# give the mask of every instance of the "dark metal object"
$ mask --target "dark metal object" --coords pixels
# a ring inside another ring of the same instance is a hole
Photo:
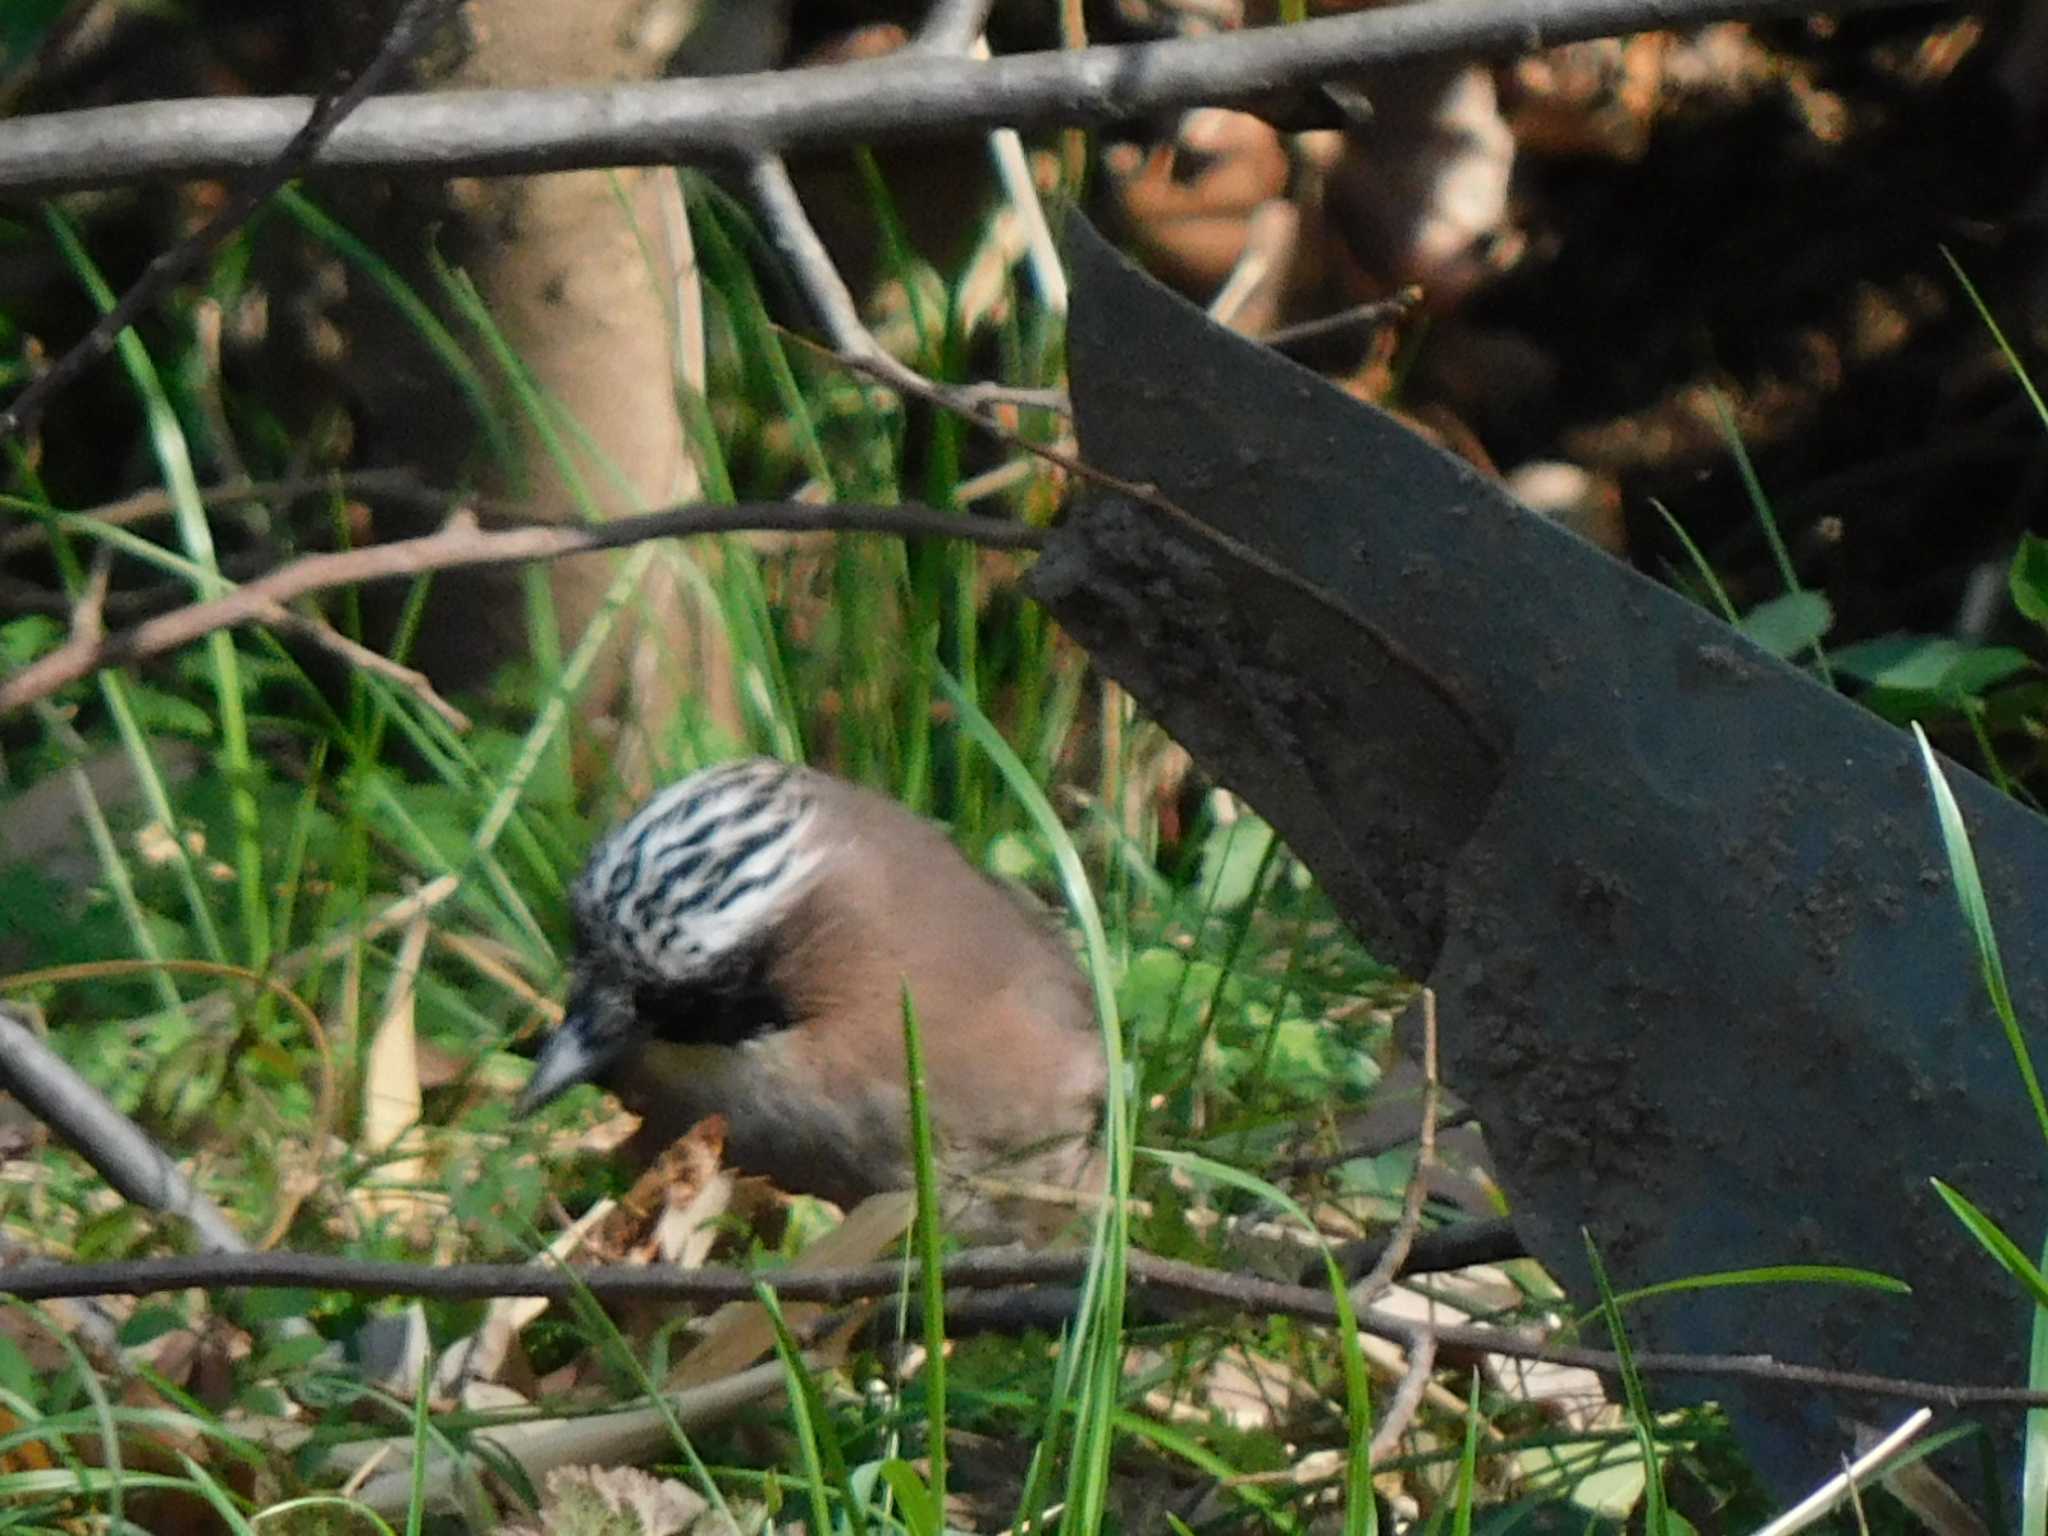
[[[1499,1217],[1461,1221],[1417,1233],[1396,1273],[1401,1276],[1446,1272],[1475,1265],[1498,1263],[1527,1256],[1520,1238],[1510,1221]],[[1331,1253],[1343,1274],[1354,1282],[1371,1273],[1385,1255],[1388,1238],[1375,1236],[1338,1245]],[[1306,1285],[1324,1283],[1326,1272],[1320,1259],[1304,1265],[1297,1282]]]
[[[1126,265],[1076,218],[1068,236],[1076,289],[1069,344],[1076,426],[1087,461],[1164,499],[1092,495],[1058,533],[1031,577],[1037,596],[1214,772],[1273,821],[1375,951],[1437,989],[1446,1082],[1480,1113],[1527,1246],[1581,1297],[1591,1294],[1580,1228],[1590,1229],[1619,1287],[1793,1260],[1863,1266],[1910,1282],[1912,1298],[1813,1286],[1705,1291],[1630,1310],[1633,1336],[1660,1350],[1765,1352],[1787,1360],[1985,1383],[2023,1384],[2028,1305],[1936,1200],[1930,1175],[1956,1183],[2031,1251],[2048,1225],[2043,1146],[1967,943],[1911,739],[1759,651],[1713,617],[1532,513],[1468,467],[1268,351],[1227,333]],[[2048,1018],[2048,839],[2038,818],[1953,766],[2023,1020]],[[1834,1471],[1852,1404],[1779,1389],[1717,1386],[1766,1474],[1787,1488]]]

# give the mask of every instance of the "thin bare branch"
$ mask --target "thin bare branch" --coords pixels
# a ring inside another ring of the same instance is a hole
[[[563,1301],[584,1290],[602,1299],[658,1299],[707,1305],[754,1298],[756,1283],[767,1278],[783,1300],[837,1304],[895,1293],[901,1284],[901,1264],[890,1261],[833,1269],[779,1271],[770,1278],[745,1269],[640,1266],[540,1269],[528,1264],[407,1264],[288,1253],[191,1256],[85,1265],[33,1264],[0,1270],[0,1293],[30,1301],[79,1295],[145,1295],[193,1287],[312,1288],[369,1296],[431,1296],[445,1299],[535,1295]],[[1753,1381],[1932,1403],[1949,1409],[1970,1405],[2048,1406],[2048,1391],[1909,1379],[1778,1361],[1768,1356],[1635,1351],[1633,1361],[1643,1372]],[[1329,1290],[1227,1273],[1134,1250],[1128,1258],[1132,1294],[1179,1296],[1250,1314],[1288,1316],[1333,1327],[1340,1319]],[[1614,1373],[1620,1360],[1610,1351],[1555,1344],[1524,1331],[1467,1324],[1430,1326],[1373,1309],[1357,1316],[1363,1330],[1415,1349],[1428,1334],[1440,1345]],[[1088,1271],[1087,1251],[1031,1253],[1012,1247],[966,1250],[944,1261],[941,1278],[949,1291],[1045,1283],[1077,1284]]]
[[[452,493],[432,491],[407,470],[380,469],[339,472],[320,476],[233,483],[201,489],[199,505],[211,509],[268,501],[287,501],[311,494],[378,495],[412,501],[431,498],[434,505],[452,506],[457,499]],[[173,514],[178,504],[170,492],[154,488],[71,514],[110,526],[126,526]],[[32,522],[0,535],[0,557],[40,547],[48,542],[50,528],[43,522]]]
[[[406,666],[340,633],[325,621],[280,606],[263,615],[264,622],[297,635],[331,652],[347,665],[383,678],[411,694],[458,732],[467,732],[471,723],[468,716],[441,696],[424,673]]]
[[[383,677],[414,696],[457,731],[469,730],[469,717],[442,697],[425,675],[341,634],[325,621],[272,603],[263,605],[254,617],[280,630],[289,631],[331,652],[347,665]],[[106,637],[105,618],[112,601],[106,585],[113,554],[112,545],[101,545],[96,553],[91,579],[75,603],[13,578],[0,577],[0,602],[32,611],[70,614],[71,639],[61,653],[84,653],[101,644]],[[122,608],[173,606],[163,601],[161,588],[122,596]]]
[[[458,516],[437,533],[358,549],[303,556],[216,599],[195,603],[94,641],[75,639],[0,680],[0,717],[18,710],[104,667],[128,664],[181,647],[217,630],[255,622],[274,622],[283,605],[309,594],[347,584],[415,576],[431,571],[559,559],[574,554],[620,548],[658,538],[747,531],[876,533],[901,537],[958,538],[995,548],[1031,550],[1044,544],[1042,529],[915,505],[833,504],[818,506],[775,502],[689,506],[582,526],[532,525],[485,531],[470,516]]]
[[[603,1300],[654,1298],[709,1305],[754,1299],[758,1275],[742,1269],[659,1266],[602,1266],[572,1270],[519,1263],[438,1265],[347,1259],[315,1254],[246,1253],[225,1264],[212,1255],[77,1265],[31,1264],[0,1270],[0,1293],[27,1300],[83,1294],[148,1295],[195,1286],[310,1287],[368,1297],[425,1296],[448,1299],[532,1296],[565,1301],[584,1289]],[[1073,1278],[1085,1269],[1085,1254],[1029,1254],[1015,1248],[970,1250],[949,1260],[944,1273],[949,1287],[974,1288]],[[888,1262],[838,1269],[779,1273],[771,1278],[783,1300],[839,1304],[891,1292],[901,1282],[901,1264]]]
[[[1432,56],[1506,56],[1613,34],[1894,5],[1905,0],[1843,0],[1819,9],[1808,0],[1498,0],[1483,6],[1434,1],[1207,37],[1009,55],[984,63],[913,49],[880,58],[786,73],[550,89],[450,91],[382,98],[365,103],[323,145],[313,161],[320,170],[492,174],[717,160],[744,164],[765,153],[981,131],[1102,123],[1203,104],[1256,106],[1261,98],[1391,61]],[[250,170],[271,163],[309,116],[310,101],[293,98],[164,101],[45,115],[0,124],[0,191],[18,195]]]
[[[859,316],[858,305],[810,221],[786,167],[778,155],[763,155],[754,160],[748,171],[748,187],[757,210],[764,219],[773,240],[803,290],[833,346],[841,353],[860,360],[877,376],[888,382],[899,371],[925,382],[888,353],[870,333]]]
[[[1411,1172],[1399,1221],[1372,1269],[1351,1289],[1355,1305],[1370,1306],[1391,1284],[1404,1265],[1419,1231],[1428,1177],[1435,1160],[1436,1121],[1439,1098],[1436,998],[1433,990],[1425,986],[1421,994],[1424,1036],[1423,1047],[1424,1084],[1420,1114],[1420,1134],[1416,1162]]]
[[[970,50],[983,31],[991,5],[991,0],[932,0],[915,40],[919,47],[941,54],[961,54]]]
[[[303,121],[269,160],[204,225],[154,257],[131,287],[97,320],[93,327],[25,388],[0,415],[0,443],[33,426],[52,398],[112,351],[120,334],[151,308],[174,285],[251,218],[274,193],[311,164],[324,141],[420,47],[454,0],[408,0],[370,60],[338,95],[317,97],[303,115]]]
[[[99,643],[105,635],[105,611],[111,581],[112,551],[106,546],[96,551],[86,582],[71,612],[71,633],[73,642],[89,646]]]
[[[1350,307],[1334,313],[1267,332],[1259,339],[1269,348],[1291,354],[1333,336],[1357,330],[1371,330],[1401,322],[1420,304],[1423,294],[1419,286],[1409,285],[1388,298]]]
[[[849,367],[903,393],[927,399],[988,425],[984,413],[998,401],[1015,398],[1019,392],[998,384],[956,385],[929,379],[898,360],[882,346],[861,320],[855,299],[811,223],[783,161],[777,156],[759,156],[748,169],[749,189],[758,212],[831,341],[837,359]]]
[[[186,1178],[181,1168],[9,1009],[0,1006],[0,1083],[85,1158],[118,1193],[138,1206],[187,1219],[202,1245],[221,1254],[247,1256],[249,1245],[225,1214]]]
[[[1369,1462],[1377,1464],[1394,1454],[1420,1407],[1435,1366],[1436,1336],[1433,1330],[1423,1332],[1408,1350],[1408,1364],[1389,1401],[1386,1413],[1370,1441]]]

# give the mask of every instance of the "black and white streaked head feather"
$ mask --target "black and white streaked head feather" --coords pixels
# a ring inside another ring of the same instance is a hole
[[[534,1110],[577,1083],[599,1079],[641,1043],[649,1028],[638,1000],[649,994],[714,985],[754,954],[812,882],[827,850],[816,833],[817,801],[806,770],[768,759],[746,759],[705,769],[660,792],[597,845],[569,895],[578,940],[572,992],[564,1022],[546,1043],[519,1103],[519,1113]]]
[[[655,796],[595,849],[570,895],[583,943],[607,946],[624,962],[669,982],[684,982],[714,969],[777,922],[816,868],[819,850],[809,841],[816,799],[802,771],[769,759],[749,759],[700,771]]]

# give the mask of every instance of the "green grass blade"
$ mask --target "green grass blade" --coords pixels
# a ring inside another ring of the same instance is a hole
[[[742,351],[754,366],[764,370],[778,407],[788,421],[807,472],[817,479],[832,499],[838,496],[837,484],[820,438],[816,418],[799,382],[749,266],[727,226],[728,219],[749,233],[752,224],[745,208],[702,178],[693,178],[688,203],[692,217],[692,231],[705,272],[727,303],[727,309]]]
[[[255,1528],[272,1519],[285,1519],[302,1511],[319,1511],[332,1510],[345,1515],[351,1524],[342,1528],[348,1530],[358,1522],[385,1536],[397,1536],[391,1525],[373,1511],[355,1500],[336,1494],[311,1494],[283,1500],[266,1508],[250,1518],[250,1526]],[[325,1529],[316,1525],[313,1529]]]
[[[658,1411],[695,1484],[720,1520],[722,1528],[741,1529],[740,1523],[678,1416],[672,1399],[660,1389],[645,1364],[619,1331],[602,1304],[578,1278],[575,1268],[564,1265],[561,1272],[571,1279],[577,1315],[634,1382],[647,1403]],[[529,1246],[538,1251],[544,1247],[537,1232],[529,1235]]]
[[[1120,1367],[1129,1239],[1127,1210],[1133,1125],[1121,1030],[1110,985],[1109,950],[1102,918],[1077,850],[1036,781],[975,700],[936,662],[930,671],[934,684],[953,705],[958,723],[988,756],[1049,851],[1071,911],[1081,928],[1107,1065],[1106,1126],[1107,1196],[1097,1218],[1075,1329],[1062,1352],[1047,1407],[1047,1437],[1035,1451],[1023,1501],[1023,1518],[1036,1517],[1050,1463],[1046,1447],[1079,1382],[1090,1383],[1078,1406],[1063,1529],[1097,1530],[1104,1509]]]
[[[1452,1524],[1453,1536],[1471,1536],[1480,1420],[1479,1410],[1480,1386],[1478,1371],[1474,1369],[1470,1375],[1464,1432],[1461,1447]]]
[[[2048,1409],[2037,1407],[2028,1409],[2025,1419],[2022,1491],[2022,1536],[2048,1536]],[[2037,1305],[2033,1313],[2029,1352],[2028,1387],[2035,1392],[2048,1391],[2048,1308]],[[2038,1270],[2048,1272],[2048,1242],[2044,1242]]]
[[[1612,1300],[1620,1308],[1653,1297],[1712,1289],[1785,1284],[1832,1285],[1876,1290],[1899,1295],[1912,1295],[1912,1286],[1892,1276],[1858,1267],[1808,1264],[1788,1264],[1691,1275],[1619,1293]],[[1599,1308],[1586,1316],[1597,1315]]]
[[[99,671],[94,679],[151,813],[170,831],[178,826],[155,754],[140,723],[136,687],[124,673],[110,669]],[[87,516],[60,512],[52,517],[52,545],[64,570],[67,587],[75,597],[84,578],[76,573],[74,558],[68,556],[70,537],[87,537],[198,586],[208,581],[206,569],[201,563]],[[227,960],[206,902],[199,897],[181,841],[174,839],[173,863],[186,887],[195,927],[200,929],[211,958]],[[308,699],[319,711],[326,702],[307,684]],[[222,580],[222,590],[232,592],[235,584]],[[290,661],[289,653],[279,648],[279,658]]]
[[[1195,1434],[1147,1415],[1125,1411],[1118,1415],[1118,1429],[1126,1437],[1148,1443],[1166,1454],[1178,1458],[1204,1476],[1228,1488],[1231,1496],[1254,1510],[1278,1536],[1293,1536],[1303,1527],[1273,1494],[1240,1476],[1243,1469],[1218,1454]]]
[[[235,869],[241,910],[245,961],[258,970],[269,962],[270,943],[260,816],[253,789],[257,774],[244,705],[243,681],[231,634],[218,629],[206,638],[236,845]],[[121,331],[115,348],[145,413],[149,436],[173,500],[175,525],[189,558],[199,567],[198,595],[205,600],[223,595],[229,588],[222,575],[185,436],[150,355],[132,326]],[[69,220],[53,206],[45,205],[45,220],[66,260],[103,314],[117,302]]]
[[[479,823],[472,840],[469,858],[481,861],[490,852],[518,808],[528,782],[544,762],[555,736],[565,726],[570,706],[588,678],[610,633],[612,621],[637,589],[654,552],[654,546],[643,543],[619,563],[618,571],[528,730],[513,763]]]
[[[948,1480],[946,1444],[946,1341],[940,1268],[942,1235],[937,1170],[923,1051],[914,1000],[906,984],[902,994],[902,1013],[915,1166],[917,1217],[916,1243],[926,1350],[925,1370],[930,1496],[943,1510]]]
[[[71,766],[76,801],[102,872],[120,910],[137,958],[154,961],[165,958],[152,933],[129,871],[101,805],[82,764],[85,743],[74,738],[69,744],[73,759]],[[160,970],[152,972],[152,984],[163,1007],[172,1014],[182,1014],[184,1004],[168,973]],[[38,712],[46,727],[62,739],[69,727],[47,703]]]
[[[1929,1180],[1938,1194],[1969,1233],[2032,1297],[2037,1307],[2048,1307],[2048,1279],[1988,1215],[1951,1186],[1938,1178]]]
[[[1748,498],[1763,530],[1788,595],[1804,591],[1767,496],[1741,437],[1731,409],[1723,396],[1716,392],[1713,396],[1718,421]],[[1832,671],[1820,640],[1815,638],[1810,648],[1817,673],[1824,682],[1833,687]]]
[[[899,1458],[891,1458],[880,1465],[880,1475],[896,1497],[903,1523],[912,1536],[943,1536],[944,1529],[940,1506],[914,1467]]]
[[[1361,1346],[1353,1299],[1334,1255],[1306,1211],[1285,1190],[1241,1169],[1189,1151],[1146,1147],[1138,1150],[1147,1158],[1252,1195],[1277,1206],[1317,1238],[1338,1317],[1338,1335],[1346,1392],[1348,1451],[1346,1479],[1345,1536],[1377,1536],[1377,1504],[1372,1490],[1370,1382]]]
[[[2017,1019],[1971,841],[1958,804],[1922,727],[1915,721],[1913,729],[1936,808],[1939,828],[1961,910],[1977,952],[1983,983],[2007,1037],[2044,1141],[2048,1146],[2048,1104]]]
[[[414,330],[448,375],[486,439],[487,451],[495,462],[510,463],[517,457],[512,433],[496,405],[483,376],[448,329],[406,281],[381,256],[295,188],[285,188],[275,195],[275,203],[304,229],[365,274]]]
[[[1645,1469],[1645,1530],[1648,1536],[1689,1536],[1689,1526],[1666,1503],[1654,1430],[1654,1420],[1605,1268],[1590,1232],[1582,1232],[1588,1259],[1598,1291],[1623,1384],[1626,1404]]]
[[[223,1523],[223,1529],[237,1536],[252,1536],[254,1527],[237,1507],[228,1492],[198,1463],[182,1450],[177,1455],[187,1474],[189,1487],[197,1491],[215,1511]],[[119,1521],[117,1510],[111,1518]]]
[[[814,1378],[803,1360],[801,1347],[789,1328],[772,1286],[763,1280],[755,1284],[755,1294],[773,1325],[777,1353],[790,1384],[789,1400],[792,1425],[796,1433],[804,1476],[802,1480],[815,1536],[833,1536],[830,1489],[838,1487],[855,1530],[865,1530],[865,1522],[858,1518],[860,1506],[849,1484],[843,1453]]]
[[[1992,336],[2043,425],[2048,427],[2048,404],[2039,392],[2013,346],[1964,269],[1948,247],[1943,245],[1941,252],[1983,324]]]

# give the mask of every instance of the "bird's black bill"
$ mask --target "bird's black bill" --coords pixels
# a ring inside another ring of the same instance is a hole
[[[586,1015],[573,1011],[547,1040],[535,1062],[534,1072],[515,1105],[515,1114],[522,1116],[532,1113],[578,1084],[597,1081],[618,1054],[617,1043],[600,1042]]]

